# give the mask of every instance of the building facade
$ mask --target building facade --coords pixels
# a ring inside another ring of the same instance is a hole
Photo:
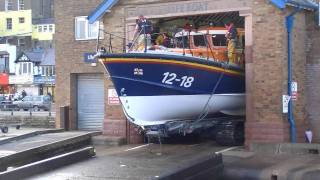
[[[15,72],[9,76],[9,83],[14,92],[20,94],[24,91],[29,95],[46,95],[51,94],[54,98],[55,76],[54,49],[49,49],[47,50],[40,50],[21,53],[18,57],[15,62]]]
[[[107,78],[102,65],[84,62],[85,54],[95,51],[96,43],[94,39],[98,34],[95,30],[99,27],[120,37],[132,38],[130,33],[135,28],[135,21],[141,13],[154,22],[160,23],[176,18],[186,19],[190,17],[204,16],[210,19],[210,14],[225,13],[238,12],[238,19],[243,19],[243,27],[245,31],[246,103],[246,122],[245,129],[247,145],[254,142],[290,142],[290,125],[288,121],[288,114],[283,112],[282,96],[287,94],[288,76],[288,56],[287,43],[286,16],[295,10],[290,4],[279,10],[270,0],[234,0],[218,1],[196,0],[156,0],[144,1],[136,0],[128,1],[120,0],[110,9],[101,14],[100,23],[90,24],[86,21],[86,16],[98,11],[100,3],[112,2],[101,0],[76,2],[57,0],[55,4],[55,20],[57,33],[55,37],[56,51],[57,82],[56,97],[57,107],[65,105],[70,106],[69,114],[70,126],[74,129],[87,129],[81,117],[86,113],[81,108],[81,98],[90,98],[90,90],[81,89],[81,83],[86,79],[100,79],[95,81],[101,83],[104,88],[99,97],[105,98],[101,105],[103,110],[99,116],[100,120],[95,122],[100,124],[97,128],[103,130],[104,135],[126,137],[129,142],[137,142],[139,137],[134,129],[126,120],[120,105],[116,100],[111,81]],[[309,128],[313,128],[315,134],[319,134],[319,128],[310,124],[317,124],[316,119],[310,120],[312,112],[306,109],[306,105],[314,101],[308,97],[311,84],[305,86],[306,82],[310,82],[315,79],[313,75],[307,76],[310,68],[317,68],[307,64],[311,61],[318,65],[320,60],[317,52],[312,48],[306,51],[307,45],[320,47],[315,40],[319,38],[319,28],[314,21],[315,13],[307,8],[295,13],[295,22],[293,26],[293,79],[298,85],[298,95],[294,103],[294,114],[297,131],[297,142],[304,142],[304,131]],[[113,41],[113,47],[123,47],[128,43],[119,37],[118,41]],[[59,114],[60,110],[56,108],[57,116],[56,127],[63,127]],[[108,37],[104,37],[101,43],[108,44]],[[114,51],[121,52],[122,48]],[[299,3],[303,1],[295,1]]]
[[[0,87],[0,94],[9,94],[13,93],[13,91],[9,85],[9,74],[15,72],[14,66],[14,62],[16,59],[16,55],[17,49],[16,51],[16,46],[11,45],[7,44],[0,44]]]
[[[16,52],[10,52],[9,54],[10,58],[8,63],[5,59],[2,63],[9,67],[10,71],[6,72],[8,74],[2,77],[8,77],[9,90],[5,91],[8,93],[18,93],[24,89],[34,95],[42,94],[42,83],[50,86],[50,88],[45,87],[45,92],[53,94],[54,90],[54,78],[50,77],[50,82],[47,84],[47,81],[41,81],[41,85],[38,81],[34,81],[34,76],[38,76],[38,71],[42,71],[40,67],[39,70],[34,70],[38,65],[36,61],[51,61],[54,56],[50,55],[48,60],[44,60],[40,57],[32,56],[36,54],[40,56],[45,55],[45,52],[52,52],[53,44],[53,37],[55,30],[53,15],[53,0],[0,0],[0,44],[4,46],[16,46]],[[51,72],[55,69],[51,64],[50,66]],[[5,49],[0,46],[0,51],[5,51]],[[16,59],[12,59],[12,57],[16,57]],[[35,85],[34,82],[38,82]]]
[[[52,36],[54,33],[53,6],[53,0],[0,0],[0,44],[7,44],[16,45],[18,49],[18,53],[28,50],[29,51],[36,48],[52,48]]]

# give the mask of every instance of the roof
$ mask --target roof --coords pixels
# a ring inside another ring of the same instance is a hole
[[[281,9],[283,9],[287,6],[292,6],[308,10],[316,10],[318,9],[318,5],[315,1],[311,0],[270,0],[274,5]]]
[[[43,54],[41,59],[40,66],[54,66],[55,64],[55,50],[53,49],[48,49],[46,50],[45,50]]]
[[[118,1],[119,0],[104,0],[95,10],[91,12],[87,19],[88,19],[90,24],[91,24],[98,20],[99,19],[115,5]]]
[[[39,49],[41,50],[36,50],[25,52],[24,52],[19,56],[15,62],[32,62],[37,63],[40,65],[44,66],[55,65],[55,53],[54,49],[45,49],[47,50]]]
[[[31,62],[36,62],[34,63],[41,62],[41,58],[42,58],[43,51],[39,51],[41,50],[37,51],[25,52],[24,54],[29,58]]]

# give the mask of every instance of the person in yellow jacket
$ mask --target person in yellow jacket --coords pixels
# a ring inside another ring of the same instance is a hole
[[[226,29],[227,27],[226,39],[227,37],[227,42],[228,56],[229,62],[234,63],[235,63],[235,51],[237,40],[237,31],[233,23],[231,22],[229,22],[225,24]]]

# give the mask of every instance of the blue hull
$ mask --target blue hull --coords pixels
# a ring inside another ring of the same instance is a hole
[[[111,77],[117,92],[119,96],[150,96],[173,95],[189,95],[212,94],[214,88],[215,90],[214,94],[238,94],[245,93],[245,85],[244,70],[240,68],[226,65],[222,63],[213,62],[205,60],[199,58],[180,56],[157,54],[135,53],[129,54],[108,54],[101,56],[104,64]],[[217,82],[219,83],[215,89]],[[218,80],[222,77],[221,81]]]

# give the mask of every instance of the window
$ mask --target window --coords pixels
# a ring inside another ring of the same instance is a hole
[[[33,100],[36,101],[41,101],[41,97],[37,96],[39,97],[34,97]]]
[[[24,6],[25,6],[24,0],[18,0],[18,10],[24,10]]]
[[[180,48],[189,48],[189,37],[187,36],[179,36],[181,37],[177,37],[177,47]]]
[[[25,18],[24,17],[20,17],[19,19],[19,23],[24,23],[25,22]]]
[[[38,32],[42,32],[42,26],[38,26]]]
[[[26,63],[21,63],[19,73],[22,74],[33,74],[32,63],[30,62],[24,62]]]
[[[26,96],[26,97],[22,99],[25,101],[32,101],[32,97],[30,96]]]
[[[52,67],[48,67],[49,71],[49,72],[48,76],[52,76],[52,74],[53,76]]]
[[[26,45],[25,40],[24,38],[20,38],[22,39],[18,39],[18,46],[23,47]]]
[[[49,32],[53,32],[53,25],[49,25]]]
[[[6,44],[14,44],[14,40],[11,38],[7,38],[6,40]]]
[[[28,74],[33,74],[31,67],[32,67],[31,64],[32,63],[28,63]]]
[[[47,67],[42,66],[41,69],[41,75],[44,76],[45,76],[45,68]]]
[[[5,0],[5,9],[6,11],[10,11],[13,10],[13,0]]]
[[[12,18],[8,18],[6,19],[7,23],[7,30],[12,30]]]
[[[55,76],[55,66],[52,66],[52,75]]]
[[[214,46],[224,46],[228,45],[226,43],[226,39],[224,34],[215,34],[213,35],[212,36],[212,41]]]
[[[27,63],[23,63],[22,69],[22,73],[25,74],[27,74],[28,70],[26,69],[28,68]]]
[[[206,47],[206,38],[205,40],[206,36],[207,35],[195,35],[193,36],[194,40],[194,45],[197,47],[201,46]]]
[[[95,39],[98,37],[99,27],[99,22],[96,22],[92,24],[89,24],[87,18],[85,17],[76,17],[75,20],[75,39],[78,40],[82,40]]]
[[[43,32],[47,32],[48,27],[45,25],[43,27]]]
[[[48,76],[49,76],[49,68],[47,66],[46,69],[45,75]]]

